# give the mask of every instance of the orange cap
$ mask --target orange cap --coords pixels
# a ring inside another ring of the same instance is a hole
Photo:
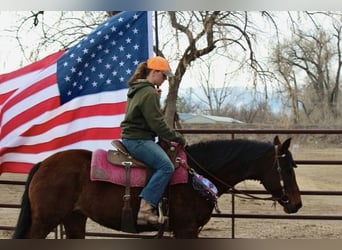
[[[155,57],[150,57],[147,61],[147,68],[151,69],[156,70],[162,71],[165,75],[170,77],[173,76],[171,69],[167,60],[164,58],[160,56],[153,56]]]

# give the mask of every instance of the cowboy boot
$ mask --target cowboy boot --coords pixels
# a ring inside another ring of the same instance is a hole
[[[140,207],[137,218],[137,224],[139,225],[154,224],[158,224],[158,221],[159,217],[155,214],[153,212],[153,206],[144,199],[141,199]]]

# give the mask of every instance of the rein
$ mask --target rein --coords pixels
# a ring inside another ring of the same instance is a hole
[[[285,203],[289,201],[285,193],[284,182],[281,173],[281,169],[279,161],[279,159],[285,157],[285,154],[281,155],[278,155],[278,145],[275,145],[275,151],[274,162],[273,166],[277,165],[277,170],[279,174],[280,178],[280,183],[282,190],[283,194],[282,197],[278,198],[271,197],[265,198],[256,196],[242,191],[235,188],[216,176],[211,173],[207,170],[191,156],[191,154],[185,150],[187,157],[189,157],[197,166],[198,167],[212,178],[223,185],[228,188],[226,192],[230,193],[234,193],[237,197],[248,199],[267,200],[271,200],[275,202],[279,200],[280,200]],[[195,171],[188,166],[187,165],[187,169],[190,171]]]

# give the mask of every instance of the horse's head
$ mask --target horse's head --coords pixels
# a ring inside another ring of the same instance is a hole
[[[294,168],[297,167],[292,157],[292,155],[289,149],[291,138],[288,139],[283,143],[280,142],[277,135],[274,139],[274,148],[273,153],[274,157],[273,166],[271,170],[266,173],[262,182],[265,187],[279,203],[283,206],[286,213],[296,213],[302,206],[301,195],[297,184],[295,175]]]

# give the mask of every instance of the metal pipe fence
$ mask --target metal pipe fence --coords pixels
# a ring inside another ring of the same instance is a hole
[[[342,221],[342,215],[328,215],[320,214],[298,215],[293,214],[289,215],[284,214],[282,215],[258,214],[246,213],[240,213],[236,212],[235,193],[230,193],[232,202],[230,213],[213,213],[212,217],[227,219],[231,219],[231,238],[235,238],[235,219],[274,219],[297,220],[320,220],[324,221],[329,220],[335,220]],[[335,134],[342,135],[342,129],[179,129],[178,131],[184,134],[230,134],[233,140],[236,134],[242,134],[301,134],[314,135],[316,134],[331,135]],[[86,232],[86,236],[88,236],[122,238],[153,238],[155,235],[136,235],[121,233]],[[315,196],[335,196],[342,197],[342,190],[336,190],[332,191],[326,190],[303,190],[300,195]],[[296,164],[303,165],[337,165],[342,167],[342,160],[295,160]],[[25,185],[25,181],[0,180],[0,185]],[[61,225],[53,231],[56,239],[66,237],[62,226]],[[0,199],[0,209],[20,209],[20,204],[11,204],[1,203]],[[268,194],[265,190],[240,190],[241,192],[252,194]],[[0,230],[12,231],[15,229],[15,225],[9,226],[0,225]]]

